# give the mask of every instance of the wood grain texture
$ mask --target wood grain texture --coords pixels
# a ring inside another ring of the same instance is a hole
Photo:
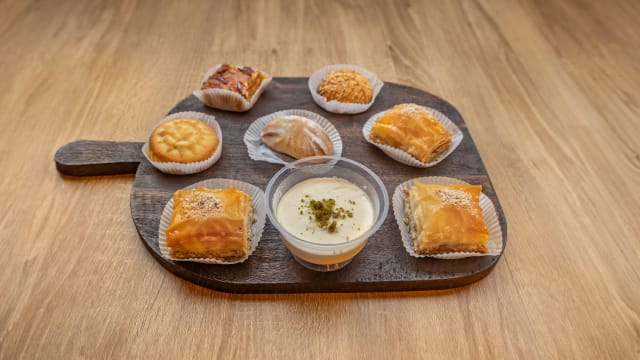
[[[141,161],[145,160],[141,150],[143,143],[139,142],[89,141],[91,140],[79,140],[66,144],[56,151],[54,158],[57,170],[62,174],[72,176],[92,176],[122,174],[128,174],[135,173]]]
[[[640,7],[637,1],[507,1],[260,1],[4,1],[0,1],[1,166],[0,243],[0,357],[5,358],[368,358],[637,358],[640,353],[640,230],[637,183],[640,172],[640,83],[638,22]],[[233,295],[212,291],[179,279],[159,266],[140,243],[128,209],[133,175],[63,179],[51,160],[59,147],[77,139],[139,141],[171,107],[190,93],[208,66],[223,61],[261,67],[275,76],[309,76],[316,68],[333,63],[354,63],[377,73],[382,79],[420,88],[452,102],[464,117],[498,193],[509,224],[509,246],[490,276],[475,284],[456,290],[402,293]]]

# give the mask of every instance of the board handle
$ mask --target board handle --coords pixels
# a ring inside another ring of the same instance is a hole
[[[67,144],[58,149],[54,157],[57,170],[64,175],[79,176],[91,176],[135,173],[140,162],[144,160],[144,156],[141,150],[143,142],[125,142],[103,141],[79,140]]]

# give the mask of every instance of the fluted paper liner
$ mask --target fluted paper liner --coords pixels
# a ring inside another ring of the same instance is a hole
[[[205,170],[210,167],[218,161],[221,155],[223,142],[222,133],[219,125],[213,116],[198,112],[189,111],[176,113],[167,116],[160,121],[148,135],[145,143],[141,149],[146,159],[157,169],[164,173],[176,175],[184,175],[197,173]],[[158,162],[151,160],[149,153],[149,139],[154,130],[161,124],[167,121],[181,118],[194,119],[203,121],[214,130],[218,139],[218,146],[212,155],[205,160],[197,162],[188,163],[166,162]]]
[[[240,257],[229,258],[225,260],[205,258],[175,259],[169,256],[170,252],[166,244],[166,230],[169,225],[173,212],[174,202],[172,197],[165,206],[161,216],[158,234],[158,240],[160,251],[163,257],[170,260],[179,261],[187,261],[210,264],[217,264],[230,265],[244,262],[255,250],[258,245],[262,235],[266,219],[266,209],[264,192],[259,188],[251,184],[237,180],[213,178],[199,182],[186,187],[183,189],[194,189],[200,186],[210,189],[225,189],[232,186],[246,193],[252,198],[253,214],[256,220],[251,226],[251,241],[249,250],[247,255]]]
[[[202,103],[209,107],[236,112],[244,112],[250,110],[257,101],[262,93],[270,83],[273,78],[268,74],[261,71],[266,77],[261,83],[249,100],[245,99],[241,94],[225,89],[200,89],[193,91],[193,95],[197,97]],[[208,70],[200,82],[200,86],[210,78],[223,64],[217,64]]]
[[[317,105],[330,112],[340,114],[355,114],[363,112],[369,109],[374,102],[384,84],[375,74],[358,66],[346,64],[337,64],[323,67],[314,72],[309,79],[309,89],[313,98]],[[355,70],[364,76],[369,82],[373,91],[373,95],[371,100],[368,104],[348,103],[341,102],[334,100],[328,101],[325,97],[320,95],[317,90],[324,77],[334,70]]]
[[[334,125],[325,118],[320,115],[310,111],[297,109],[291,109],[275,112],[259,118],[251,124],[245,133],[244,140],[250,158],[254,160],[286,165],[298,159],[296,159],[285,154],[280,153],[272,149],[262,142],[262,131],[266,123],[276,118],[284,116],[298,116],[310,119],[320,125],[325,131],[333,144],[334,152],[328,156],[340,157],[342,153],[342,143],[340,135]]]
[[[400,230],[403,244],[407,252],[413,257],[419,258],[430,257],[441,259],[457,259],[469,257],[484,256],[497,256],[501,254],[502,250],[502,230],[498,219],[498,215],[492,202],[487,195],[481,193],[479,199],[479,204],[482,210],[484,221],[489,231],[489,235],[487,243],[488,252],[486,254],[470,252],[452,252],[444,254],[430,255],[425,255],[416,253],[413,247],[413,241],[410,236],[408,227],[405,221],[405,196],[402,190],[405,189],[409,190],[413,186],[415,182],[421,182],[427,184],[445,185],[456,184],[470,184],[458,179],[446,177],[422,177],[409,180],[401,184],[396,187],[392,199],[392,205],[395,217]]]
[[[448,130],[452,133],[452,137],[451,142],[446,150],[440,154],[434,159],[426,163],[420,161],[410,154],[402,150],[387,145],[374,142],[370,138],[371,130],[374,124],[387,110],[376,114],[369,118],[363,127],[363,135],[368,142],[381,149],[386,155],[399,162],[414,167],[425,168],[433,166],[445,159],[450,154],[459,146],[463,139],[463,135],[461,131],[448,117],[436,110],[425,106],[424,107],[436,117],[439,122]]]

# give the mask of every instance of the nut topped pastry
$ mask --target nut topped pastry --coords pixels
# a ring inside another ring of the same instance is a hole
[[[246,66],[237,66],[226,64],[221,65],[216,65],[208,70],[202,79],[199,88],[192,93],[206,106],[229,111],[242,112],[250,110],[258,100],[272,79],[268,74]]]
[[[433,114],[424,107],[414,104],[398,104],[378,118],[372,126],[369,138],[373,142],[393,147],[408,153],[422,163],[427,163],[433,160],[446,150],[451,143],[452,133],[443,126]]]
[[[222,89],[231,91],[242,95],[246,100],[250,100],[262,82],[267,76],[266,74],[252,68],[244,66],[238,67],[228,64],[224,64],[219,67],[207,80],[202,83],[201,90],[212,89]]]
[[[169,255],[176,259],[205,258],[216,258],[221,259],[244,256],[249,252],[251,236],[251,225],[254,219],[252,201],[250,196],[232,186],[226,189],[210,189],[200,186],[195,189],[176,191],[173,196],[174,204],[173,212],[169,225],[166,229],[166,244],[170,251]]]
[[[373,97],[373,90],[371,85],[365,76],[354,70],[334,70],[325,76],[320,83],[317,89],[318,94],[326,98],[327,102],[334,100],[340,102],[366,104],[370,103]]]
[[[324,155],[332,155],[334,151],[333,144],[326,131],[317,123],[304,117],[291,115],[276,118],[266,123],[262,131],[262,142],[274,150],[288,155],[298,159],[311,156]]]
[[[219,145],[219,140],[214,130],[204,122],[196,119],[182,118],[162,122],[152,133],[149,140],[149,156],[152,161],[161,162],[191,163],[205,160],[212,156]]]
[[[471,252],[484,254],[488,252],[487,244],[489,232],[483,218],[482,210],[479,204],[479,197],[482,190],[482,185],[439,185],[417,182],[411,187],[403,190],[405,197],[405,221],[408,225],[409,235],[413,241],[413,247],[416,253],[433,255],[454,252]]]

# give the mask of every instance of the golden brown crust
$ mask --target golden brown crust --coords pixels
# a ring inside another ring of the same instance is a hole
[[[333,155],[334,149],[331,140],[325,130],[317,123],[307,118],[296,116],[284,116],[272,120],[266,123],[262,131],[262,142],[276,151],[283,153],[298,159],[311,156],[324,155]]]
[[[173,197],[174,201],[173,214],[169,225],[166,230],[166,243],[170,250],[170,256],[177,259],[194,258],[218,258],[241,257],[247,254],[250,246],[251,226],[253,215],[253,209],[251,203],[251,197],[245,193],[232,187],[225,189],[208,189],[201,186],[196,189],[186,190],[177,190]]]
[[[405,195],[405,218],[413,244],[414,251],[419,254],[425,254],[432,255],[453,252],[464,252],[487,253],[488,230],[482,216],[482,210],[479,205],[479,196],[482,187],[478,185],[430,185],[417,182],[413,187],[407,190],[403,190]]]
[[[205,160],[212,156],[219,144],[218,138],[214,130],[204,122],[198,119],[176,119],[167,121],[159,125],[153,132],[149,140],[149,156],[152,161],[163,162],[192,163]]]
[[[333,70],[323,78],[317,89],[319,95],[324,96],[328,102],[333,100],[346,103],[352,103],[367,104],[371,102],[373,95],[373,90],[367,78],[355,70]]]
[[[222,89],[231,91],[239,94],[249,101],[255,93],[264,79],[267,77],[264,73],[249,67],[238,67],[227,64],[222,64],[201,86],[201,90],[212,89]]]
[[[424,107],[414,104],[398,104],[378,118],[372,127],[369,136],[370,140],[376,143],[387,145],[409,153],[418,160],[424,163],[430,162],[447,149],[451,142],[452,134]]]

